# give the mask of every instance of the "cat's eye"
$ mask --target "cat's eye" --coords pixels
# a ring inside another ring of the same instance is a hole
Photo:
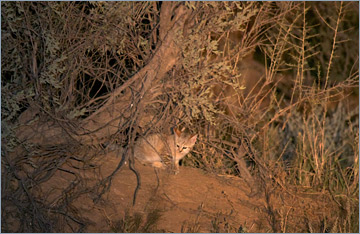
[[[176,146],[179,148],[181,147],[177,144]]]
[[[183,150],[187,149],[187,147],[183,147]]]

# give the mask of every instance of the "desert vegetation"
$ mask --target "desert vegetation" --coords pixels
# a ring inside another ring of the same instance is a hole
[[[138,136],[156,132],[170,132],[174,126],[185,127],[199,136],[193,152],[181,161],[181,167],[197,168],[208,173],[242,178],[252,191],[249,196],[263,197],[267,203],[270,232],[359,232],[359,90],[359,2],[1,2],[1,126],[2,232],[43,232],[86,231],[88,221],[76,208],[76,199],[88,193],[94,203],[101,202],[111,187],[115,175],[124,167],[129,167],[137,178],[137,186],[132,195],[135,204],[137,192],[142,186],[140,173],[132,154],[134,143]],[[288,193],[295,197],[301,193],[326,198],[332,211],[321,217],[309,217],[306,212],[294,213],[292,209],[273,209],[270,197]],[[162,211],[156,209],[143,216],[129,212],[104,231],[125,232],[168,232],[155,228]],[[116,144],[125,149],[119,157],[119,163],[110,175],[102,176],[99,169],[109,144]],[[70,177],[68,184],[62,184],[58,190],[45,191],[45,185],[60,172]],[[217,215],[210,225],[213,232],[246,232],[250,227],[220,229]],[[199,227],[195,224],[182,227],[183,232],[200,232]],[[87,181],[85,173],[95,174],[95,179]]]

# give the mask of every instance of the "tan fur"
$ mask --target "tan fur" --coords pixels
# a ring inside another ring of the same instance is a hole
[[[176,174],[179,170],[179,161],[189,153],[194,145],[196,141],[197,135],[191,135],[184,132],[184,129],[180,130],[174,127],[174,134],[169,135],[161,134],[154,134],[146,136],[141,138],[135,143],[134,152],[135,157],[142,162],[151,164],[154,167],[163,168],[170,162],[175,168]]]

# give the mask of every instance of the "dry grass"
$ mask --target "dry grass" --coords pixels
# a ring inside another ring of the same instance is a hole
[[[87,222],[71,206],[72,199],[91,190],[97,192],[97,199],[111,187],[111,178],[99,178],[91,188],[78,186],[82,181],[81,172],[93,170],[104,145],[115,142],[130,151],[138,135],[153,132],[169,132],[171,127],[182,125],[199,134],[199,139],[194,150],[181,164],[220,174],[228,174],[245,178],[247,182],[260,181],[253,191],[260,191],[270,187],[290,192],[296,187],[315,193],[328,194],[337,205],[336,212],[329,214],[315,225],[310,221],[306,222],[308,232],[358,232],[359,180],[358,63],[358,2],[199,2],[177,3],[171,6],[175,15],[167,15],[162,4],[155,2],[112,2],[90,3],[45,2],[2,2],[2,231],[37,232],[61,231],[63,227],[57,225],[58,220],[65,220],[73,231],[82,231]],[[170,58],[156,58],[159,52],[173,26],[163,23],[162,17],[171,19],[181,12],[183,5],[191,9],[183,30],[173,35],[180,52],[175,65],[165,69],[145,67],[156,59],[165,64]],[[36,190],[58,170],[65,171],[74,178],[65,189],[54,207]],[[31,131],[48,132],[55,126],[62,131],[65,141],[60,145],[48,138],[46,144],[39,144],[20,137],[23,125],[31,127]],[[119,95],[118,101],[122,109],[113,115],[109,114],[99,128],[87,128],[86,121],[112,100],[117,108],[115,93]],[[113,227],[115,232],[152,231],[151,226],[134,225],[144,219],[136,215],[126,217]],[[272,211],[273,231],[297,231],[289,219],[289,211]],[[77,137],[99,131],[95,143],[86,144]],[[14,231],[10,224],[11,219],[23,224]],[[192,227],[184,225],[184,231],[196,231],[196,225]],[[221,229],[215,219],[212,225],[215,232]],[[101,131],[109,125],[117,130],[112,132]],[[127,159],[133,165],[132,157],[124,158],[117,171]],[[156,222],[149,213],[148,220]]]

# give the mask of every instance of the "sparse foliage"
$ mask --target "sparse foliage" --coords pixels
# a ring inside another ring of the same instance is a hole
[[[100,2],[1,2],[2,54],[2,104],[2,232],[49,232],[82,231],[88,223],[72,204],[84,193],[91,193],[96,203],[111,186],[112,175],[103,179],[99,173],[94,183],[86,183],[83,173],[90,171],[96,173],[104,146],[115,142],[130,152],[138,136],[154,132],[170,132],[171,127],[184,126],[199,135],[194,151],[182,161],[182,165],[196,167],[210,172],[243,177],[250,184],[260,184],[268,195],[270,187],[291,193],[294,187],[328,195],[344,215],[330,214],[317,223],[308,220],[298,230],[295,224],[296,215],[292,211],[274,210],[270,213],[273,231],[358,232],[359,156],[358,90],[359,84],[358,25],[359,15],[357,2]],[[160,217],[158,210],[148,214],[146,221],[140,214],[127,215],[112,228],[119,232],[145,232],[158,231],[155,226]],[[56,199],[50,202],[41,192],[45,183],[61,172],[69,176],[69,183],[65,185]],[[125,165],[125,160],[135,173],[134,159],[125,153],[116,170]],[[219,231],[219,220],[213,219],[214,232]],[[184,231],[199,231],[199,225],[195,226]],[[228,226],[224,230],[234,231],[236,227]]]

